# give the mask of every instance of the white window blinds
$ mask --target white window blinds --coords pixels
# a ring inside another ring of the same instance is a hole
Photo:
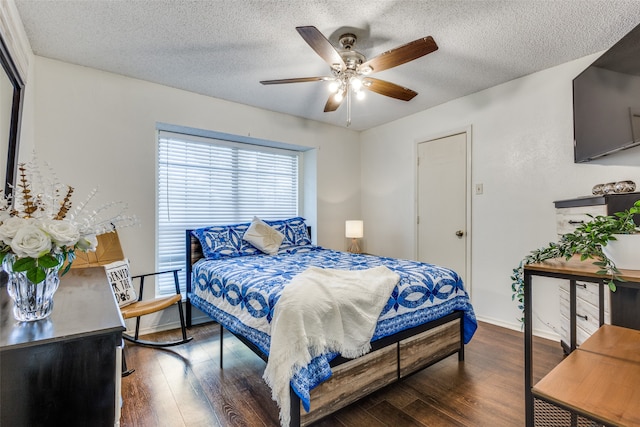
[[[158,233],[157,256],[159,271],[181,268],[180,283],[184,293],[186,283],[185,268],[186,259],[185,230],[209,225],[250,222],[254,215],[266,219],[280,219],[298,216],[299,152],[216,139],[158,131],[158,180],[157,215]],[[158,295],[169,294],[175,291],[172,275],[161,275],[158,279]]]

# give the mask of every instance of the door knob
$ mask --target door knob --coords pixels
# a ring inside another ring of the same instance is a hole
[[[457,230],[459,231],[456,231],[455,235],[458,237],[462,237],[464,234],[465,233],[461,230]]]

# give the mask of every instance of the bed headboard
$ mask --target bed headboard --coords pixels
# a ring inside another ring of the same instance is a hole
[[[192,230],[186,230],[187,244],[187,265],[190,266],[196,262],[204,257],[203,251],[199,239],[191,234]]]
[[[186,275],[186,302],[185,306],[186,312],[186,319],[187,327],[192,327],[192,308],[190,298],[192,290],[192,268],[193,264],[204,257],[202,247],[198,239],[192,235],[192,229],[186,229],[186,270],[185,268]]]
[[[187,296],[191,291],[191,276],[192,266],[198,261],[204,257],[203,251],[199,239],[192,234],[193,229],[186,229],[186,240],[185,244],[186,256],[186,280]],[[307,231],[309,236],[311,236],[311,227],[307,225]],[[187,298],[188,301],[188,295]]]

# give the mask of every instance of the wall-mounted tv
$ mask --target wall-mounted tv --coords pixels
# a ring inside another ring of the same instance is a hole
[[[574,127],[574,150],[576,163],[587,162],[602,156],[638,145],[640,145],[640,25],[638,25],[579,75],[573,81]]]

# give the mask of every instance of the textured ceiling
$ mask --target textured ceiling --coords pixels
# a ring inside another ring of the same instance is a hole
[[[328,97],[327,82],[316,82],[263,86],[260,80],[329,75],[329,67],[296,32],[295,26],[314,25],[334,44],[346,28],[358,36],[356,49],[369,58],[418,38],[432,35],[440,50],[409,63],[375,74],[379,78],[417,91],[419,95],[407,103],[368,91],[365,101],[353,101],[351,129],[367,129],[516,78],[608,48],[640,23],[640,1],[579,0],[531,1],[400,0],[396,1],[354,0],[350,1],[240,0],[214,0],[210,1],[114,0],[15,0],[33,50],[37,55],[133,77],[218,98],[342,126],[346,125],[346,104],[330,114],[322,112]]]

